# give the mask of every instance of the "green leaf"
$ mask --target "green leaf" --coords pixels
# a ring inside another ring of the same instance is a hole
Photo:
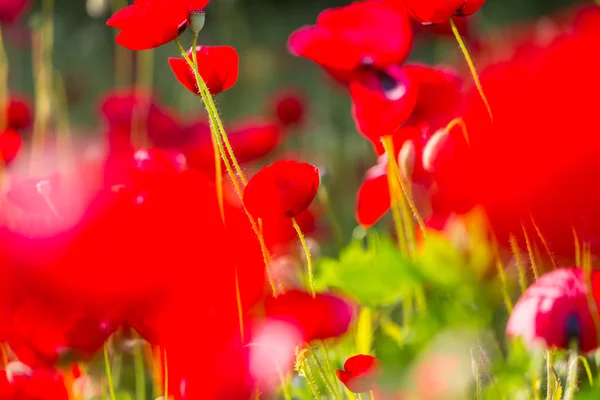
[[[416,287],[421,284],[412,262],[398,251],[389,239],[380,237],[376,234],[369,234],[367,238],[367,245],[358,240],[353,241],[341,252],[339,260],[329,259],[322,259],[319,266],[320,275],[317,279],[318,285],[321,289],[327,287],[338,289],[353,297],[362,304],[372,307],[396,304],[402,296],[413,293]]]

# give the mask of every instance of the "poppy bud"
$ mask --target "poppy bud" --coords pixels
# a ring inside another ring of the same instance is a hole
[[[416,151],[414,142],[411,140],[407,140],[403,145],[399,152],[398,156],[398,160],[400,168],[404,178],[409,179],[412,177],[414,171],[416,160]]]
[[[193,35],[198,35],[199,33],[203,28],[205,24],[205,12],[201,10],[195,10],[191,12],[190,17],[190,27],[192,31]]]

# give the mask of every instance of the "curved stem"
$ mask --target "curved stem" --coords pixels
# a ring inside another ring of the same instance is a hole
[[[164,365],[163,369],[164,379],[164,398],[165,400],[169,400],[169,375],[168,364],[167,353],[166,349],[163,348],[163,355]]]
[[[553,253],[550,248],[548,243],[545,238],[540,229],[535,221],[534,217],[530,213],[530,219],[535,230],[539,238],[547,253],[550,258],[554,269],[558,268],[558,264]]]
[[[108,342],[105,342],[104,347],[104,356],[105,368],[107,379],[111,400],[117,400],[113,381],[111,368],[108,349]]]
[[[382,143],[386,153],[388,157],[388,162],[391,163],[397,179],[399,183],[403,193],[404,197],[414,216],[422,232],[423,236],[426,241],[426,230],[425,225],[422,219],[419,214],[416,206],[411,197],[408,189],[406,186],[403,178],[396,158],[394,154],[393,145],[393,140],[391,136],[382,137]]]
[[[455,118],[446,126],[445,130],[448,132],[452,131],[457,126],[461,128],[463,135],[464,138],[468,146],[470,143],[467,127],[466,124],[463,119],[464,118],[458,117],[456,118]]]
[[[234,173],[222,143],[221,136],[212,129],[220,124],[218,122],[219,118],[215,108],[210,107],[211,94],[200,89],[200,95],[207,110],[211,125],[211,132],[219,151],[226,168],[228,174],[233,184],[237,195],[242,202],[242,206],[252,226],[252,228],[259,241],[264,260],[269,282],[274,296],[277,297],[277,290],[272,275],[270,266],[271,260],[268,250],[264,241],[264,237],[259,229],[255,220],[248,212],[243,203],[243,191]],[[190,67],[194,71],[196,80],[199,87],[206,87],[200,74],[197,67],[187,54],[178,39],[175,39],[175,42],[182,55]],[[193,58],[195,55],[195,51],[192,51]],[[217,181],[217,185],[221,184]]]
[[[316,353],[316,349],[314,348],[310,350],[310,355],[313,359],[319,373],[328,390],[329,390],[336,400],[341,400],[341,396],[338,391],[335,390],[333,385],[330,380],[326,371],[319,359]]]
[[[522,228],[530,260],[531,266],[534,274],[534,278],[536,281],[539,277],[539,270],[537,266],[537,262],[536,259],[531,242],[528,235],[527,230],[524,224],[522,222]]]
[[[449,21],[453,33],[456,39],[465,59],[467,63],[474,81],[475,85],[484,104],[489,115],[490,119],[493,124],[494,118],[488,100],[484,92],[477,72],[471,57],[465,44],[452,18]]]
[[[297,223],[296,218],[291,218],[293,226],[296,231],[299,238],[304,251],[307,262],[309,284],[313,298],[316,296],[315,286],[314,284],[313,267],[311,258],[311,254],[305,238],[300,227]]]
[[[239,322],[241,339],[242,343],[243,343],[245,339],[244,337],[245,335],[244,326],[243,312],[241,294],[239,283],[238,270],[236,267],[235,272],[235,282],[236,296],[236,300],[238,312],[238,318]]]

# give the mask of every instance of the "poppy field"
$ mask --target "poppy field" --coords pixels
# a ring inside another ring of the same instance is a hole
[[[600,188],[600,136],[596,94],[600,92],[600,2],[559,0],[330,0],[326,1],[216,0],[0,0],[0,400],[241,400],[250,399],[471,400],[600,400]]]

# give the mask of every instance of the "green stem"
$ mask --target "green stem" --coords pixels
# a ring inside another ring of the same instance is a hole
[[[567,379],[567,388],[565,392],[564,400],[573,400],[578,389],[578,371],[579,357],[578,353],[576,349],[572,349],[569,358],[569,365]]]
[[[519,282],[522,294],[526,291],[527,287],[527,280],[526,276],[525,269],[522,262],[520,250],[516,238],[512,234],[509,236],[509,240],[512,252],[515,258],[515,261],[518,269],[519,275]]]
[[[488,100],[483,90],[478,74],[471,57],[465,44],[452,18],[449,21],[453,33],[456,39],[465,59],[467,63],[472,76],[476,87],[483,102],[489,115],[490,119],[493,124],[494,118]]]
[[[534,274],[534,278],[536,281],[539,277],[539,268],[538,270],[535,254],[534,254],[532,245],[528,235],[527,230],[524,224],[522,222],[522,228],[525,240],[528,253],[531,265]]]
[[[240,329],[241,340],[243,344],[245,340],[244,335],[245,337],[244,323],[242,303],[239,281],[238,273],[238,269],[236,267],[235,272],[235,283],[236,295],[236,299],[238,314],[238,318]]]
[[[111,368],[110,361],[109,357],[108,342],[105,342],[104,347],[104,356],[105,368],[107,379],[109,390],[111,400],[116,400],[115,388],[114,387]]]
[[[297,223],[296,218],[291,218],[293,226],[296,231],[304,251],[307,262],[309,285],[314,299],[316,295],[313,272],[313,266],[311,258],[311,254],[304,235],[300,227]]]
[[[325,365],[327,369],[327,373],[331,376],[333,377],[334,387],[335,391],[335,395],[340,397],[341,399],[341,393],[339,389],[339,385],[336,383],[338,382],[335,375],[329,355],[329,350],[327,344],[323,340],[321,341],[323,348],[323,349],[325,356]]]
[[[546,386],[547,384],[546,399],[548,400],[552,400],[553,396],[554,386],[553,363],[552,350],[548,349],[546,352],[546,369],[547,379]]]
[[[164,398],[165,400],[169,400],[169,373],[168,366],[167,353],[166,349],[163,348],[163,352],[164,366],[163,370],[164,376]]]
[[[315,347],[310,350],[310,354],[315,364],[320,375],[322,380],[327,388],[332,394],[336,400],[341,400],[341,399],[338,393],[334,388],[323,366],[317,356]]]
[[[135,380],[136,400],[146,400],[145,374],[145,367],[144,363],[143,346],[146,344],[139,339],[139,344],[134,347],[133,357],[134,365]]]

